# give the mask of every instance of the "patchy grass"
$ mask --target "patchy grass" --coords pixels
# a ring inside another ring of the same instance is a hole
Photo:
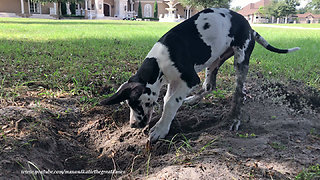
[[[214,138],[205,144],[201,146],[196,146],[193,140],[189,139],[182,133],[179,133],[174,135],[171,139],[172,140],[161,139],[161,141],[168,143],[168,152],[173,147],[175,155],[176,156],[174,162],[176,164],[188,164],[188,165],[192,164],[195,159],[201,156],[202,153],[205,152],[208,147],[214,145],[215,142],[219,139],[218,137]]]
[[[315,180],[320,178],[320,165],[318,164],[316,165],[310,166],[309,168],[305,169],[299,173],[296,177],[296,180]]]
[[[37,91],[37,96],[44,97],[59,97],[69,95],[79,95],[81,103],[93,104],[97,102],[97,98],[102,92],[109,94],[115,91],[115,88],[125,81],[135,72],[146,55],[156,41],[177,23],[114,21],[61,20],[55,20],[0,18],[0,98],[13,99],[20,96],[22,91],[27,92],[25,86]],[[320,85],[318,55],[320,32],[313,30],[293,30],[256,27],[255,29],[272,44],[277,47],[286,48],[298,46],[302,47],[300,51],[286,55],[281,55],[268,52],[258,44],[252,56],[251,67],[252,72],[259,71],[271,78],[298,80],[319,89]],[[218,81],[218,89],[230,88],[227,82],[232,82],[234,74],[232,60],[228,60],[221,69]],[[221,92],[213,95],[220,96]]]

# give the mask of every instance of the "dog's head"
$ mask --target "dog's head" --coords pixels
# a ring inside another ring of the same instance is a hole
[[[136,128],[141,128],[145,127],[150,120],[152,115],[153,109],[154,101],[151,96],[151,90],[143,84],[135,82],[127,82],[123,84],[122,84],[114,95],[109,98],[104,100],[99,103],[102,105],[110,105],[119,103],[125,101],[129,105],[130,109],[130,123],[131,127]]]

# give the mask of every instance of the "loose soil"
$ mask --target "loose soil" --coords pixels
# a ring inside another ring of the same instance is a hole
[[[78,97],[43,98],[32,95],[31,91],[20,96],[12,102],[2,103],[0,111],[0,179],[57,179],[292,179],[306,167],[320,163],[320,97],[319,92],[296,81],[285,83],[272,81],[257,77],[249,77],[247,85],[247,95],[242,114],[242,123],[238,132],[229,131],[227,115],[231,105],[231,96],[208,97],[194,105],[183,105],[179,110],[172,124],[171,129],[167,137],[149,146],[147,142],[148,134],[148,128],[142,129],[132,129],[129,125],[129,108],[125,105],[115,105],[106,107],[96,106],[87,110],[81,110],[82,105]],[[159,119],[161,113],[156,110],[151,126]],[[28,174],[28,170],[38,173],[43,172],[45,174]]]

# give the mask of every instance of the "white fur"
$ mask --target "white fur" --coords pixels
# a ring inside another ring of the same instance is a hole
[[[182,104],[183,101],[190,92],[191,90],[184,81],[180,80],[179,81],[173,82],[169,84],[168,85],[167,89],[167,93],[164,99],[164,105],[162,115],[160,119],[152,129],[151,128],[150,135],[150,141],[155,141],[159,139],[163,138],[168,134],[170,127],[172,121],[175,116],[178,109]],[[181,98],[181,99],[178,103],[176,100],[176,98]]]
[[[149,53],[148,52],[147,58],[156,58],[160,69],[165,75],[165,78],[168,82],[180,79],[180,77],[181,73],[178,70],[174,65],[173,61],[170,58],[170,56],[168,48],[166,46],[159,42],[157,42],[153,47]]]
[[[181,74],[175,66],[173,62],[170,58],[169,51],[167,47],[158,41],[153,47],[149,53],[148,52],[147,58],[156,58],[160,69],[163,73],[164,82],[160,83],[159,80],[152,85],[146,85],[153,90],[157,90],[158,93],[161,87],[164,83],[168,83],[167,92],[164,98],[164,105],[162,115],[160,119],[156,124],[151,130],[150,135],[150,141],[154,141],[160,138],[164,138],[168,134],[170,127],[172,121],[175,116],[178,109],[181,105],[183,101],[190,92],[192,90],[187,86],[186,82],[181,79]],[[176,101],[176,98],[178,98],[179,102]]]
[[[288,49],[289,54],[291,52],[293,52],[301,49],[299,47],[295,47],[295,48]]]
[[[199,18],[195,21],[195,23],[197,27],[198,32],[201,34],[201,38],[207,45],[211,47],[211,57],[205,64],[201,65],[196,65],[195,68],[196,72],[199,72],[205,68],[211,65],[225,50],[229,47],[231,42],[233,39],[228,36],[229,31],[231,27],[230,20],[231,17],[229,13],[229,10],[225,9],[214,9],[214,13],[206,13],[200,14]],[[206,23],[207,23],[211,26],[207,29],[203,28]],[[223,17],[218,13],[224,13],[226,17]]]

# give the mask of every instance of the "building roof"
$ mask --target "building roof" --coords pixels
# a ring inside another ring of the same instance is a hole
[[[238,13],[244,16],[249,16],[247,15],[255,14],[257,11],[258,13],[258,11],[261,6],[265,6],[269,4],[270,4],[270,0],[263,0],[259,1],[255,3],[251,3],[241,9]]]
[[[319,14],[305,13],[303,14],[297,14],[295,15],[299,18],[306,18],[310,16],[312,16],[314,18],[320,18],[320,14]]]

